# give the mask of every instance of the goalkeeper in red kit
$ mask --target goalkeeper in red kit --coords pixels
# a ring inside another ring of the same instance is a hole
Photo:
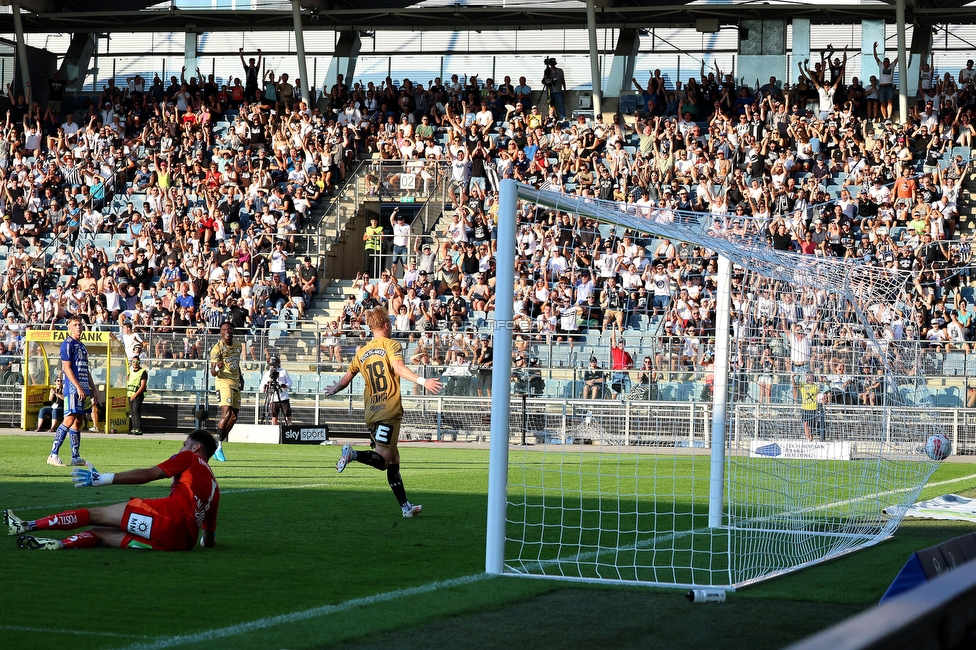
[[[217,447],[216,441],[207,431],[197,430],[189,435],[178,453],[157,466],[114,474],[97,472],[93,467],[73,469],[72,479],[76,487],[98,487],[114,484],[139,485],[166,478],[173,478],[169,497],[155,499],[133,498],[126,502],[99,508],[69,510],[31,521],[19,519],[9,510],[4,510],[3,517],[9,535],[16,536],[19,547],[30,550],[58,550],[72,548],[90,548],[100,544],[108,547],[165,550],[191,550],[196,544],[201,529],[200,545],[205,548],[215,547],[215,529],[220,495],[217,482],[208,464]],[[92,528],[63,539],[43,538],[34,533],[51,530],[72,530],[88,526]]]

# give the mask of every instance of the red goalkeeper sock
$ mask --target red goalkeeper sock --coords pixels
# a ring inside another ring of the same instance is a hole
[[[71,536],[60,541],[63,549],[84,548],[92,548],[96,546],[98,540],[94,533],[87,531]]]
[[[79,509],[77,510],[69,510],[39,519],[33,522],[32,530],[71,530],[89,525],[90,520],[88,509]]]

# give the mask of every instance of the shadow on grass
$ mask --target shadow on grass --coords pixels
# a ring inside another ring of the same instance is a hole
[[[125,639],[152,638],[206,630],[482,572],[484,567],[486,504],[483,496],[413,490],[407,494],[425,507],[422,517],[404,520],[382,473],[365,469],[358,473],[372,481],[345,481],[330,488],[245,491],[221,496],[216,549],[177,553],[150,552],[101,548],[87,551],[29,552],[17,548],[13,536],[0,542],[0,565],[7,566],[0,595],[0,621],[5,647],[53,647],[70,642],[73,648],[113,647]],[[37,502],[42,504],[115,503],[132,496],[159,497],[167,492],[164,482],[149,486],[121,486],[76,490],[60,481],[4,481],[0,489],[6,503],[22,504],[16,513],[31,520],[58,510],[23,509],[23,504]],[[53,531],[44,535],[63,538],[71,532]],[[44,630],[44,645],[33,631]],[[80,595],[85,606],[72,604]]]

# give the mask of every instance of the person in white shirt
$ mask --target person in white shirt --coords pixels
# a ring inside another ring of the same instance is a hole
[[[411,227],[405,224],[404,217],[398,206],[394,211],[392,217],[393,224],[392,228],[393,232],[393,246],[392,250],[393,256],[391,270],[393,276],[396,277],[400,265],[406,266],[408,249],[409,237],[411,231]]]
[[[286,270],[286,266],[288,258],[288,254],[284,249],[284,241],[276,241],[274,250],[271,255],[270,260],[270,273],[278,275],[283,281],[285,278]]]
[[[64,132],[66,143],[71,143],[75,140],[80,129],[79,125],[75,123],[72,114],[69,112],[66,116],[66,121],[61,126]]]
[[[292,380],[287,370],[280,367],[280,359],[276,356],[270,356],[268,362],[268,367],[263,376],[259,387],[259,391],[267,394],[267,405],[272,425],[278,425],[280,416],[284,417],[286,426],[292,424],[289,391],[293,384]]]

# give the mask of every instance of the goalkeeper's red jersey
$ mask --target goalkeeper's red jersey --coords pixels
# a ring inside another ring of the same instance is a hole
[[[215,532],[217,514],[220,496],[217,482],[207,462],[194,452],[183,450],[157,466],[168,476],[173,477],[170,495],[166,500],[170,510],[183,517],[187,523],[188,528],[194,528],[194,538],[200,528],[209,532]]]

